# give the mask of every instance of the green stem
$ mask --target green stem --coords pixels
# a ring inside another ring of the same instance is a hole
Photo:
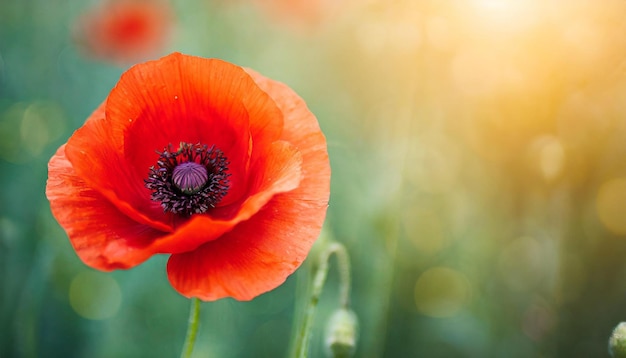
[[[341,307],[348,309],[350,305],[350,290],[351,284],[349,256],[344,246],[337,242],[330,242],[322,252],[319,257],[317,269],[313,281],[312,290],[308,304],[305,310],[304,318],[301,323],[301,327],[296,338],[296,357],[301,358],[306,358],[308,355],[308,347],[312,330],[313,318],[323,287],[325,283],[329,268],[328,262],[332,254],[336,254],[338,262],[340,275],[340,295],[339,299]]]
[[[192,354],[198,330],[199,323],[200,303],[200,299],[193,297],[195,298],[191,298],[191,305],[189,317],[186,337],[184,345],[180,357],[183,358],[190,358]]]

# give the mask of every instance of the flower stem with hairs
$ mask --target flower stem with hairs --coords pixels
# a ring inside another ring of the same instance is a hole
[[[191,305],[186,336],[185,342],[180,357],[183,358],[190,358],[192,354],[198,330],[199,324],[200,302],[199,298],[191,298]]]
[[[295,353],[295,357],[304,358],[308,357],[308,349],[313,323],[313,318],[329,270],[329,260],[331,255],[335,254],[337,258],[340,277],[340,283],[339,304],[341,308],[349,309],[350,303],[350,293],[351,281],[349,256],[344,246],[336,241],[328,241],[325,245],[320,254],[316,263],[317,267],[313,280],[311,293],[309,298],[300,327],[296,335]]]

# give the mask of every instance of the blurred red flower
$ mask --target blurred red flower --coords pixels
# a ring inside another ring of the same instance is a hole
[[[78,45],[87,55],[98,58],[118,63],[127,63],[146,59],[158,53],[165,44],[172,25],[172,10],[168,3],[163,0],[105,0],[81,16],[78,21],[75,30],[75,38]]]
[[[228,297],[246,301],[278,286],[302,263],[320,232],[325,217],[329,194],[330,170],[325,139],[314,116],[301,98],[285,85],[254,72],[217,59],[207,59],[175,53],[163,58],[134,66],[125,73],[105,101],[51,158],[46,192],[54,216],[65,230],[79,257],[88,265],[99,270],[126,269],[139,264],[156,254],[171,254],[167,267],[169,279],[174,288],[184,296],[210,300]]]

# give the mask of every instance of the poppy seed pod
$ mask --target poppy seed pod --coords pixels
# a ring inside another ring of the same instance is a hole
[[[341,358],[350,357],[354,354],[356,346],[358,333],[358,320],[356,314],[352,311],[346,308],[340,308],[333,313],[329,319],[326,330],[326,347],[330,357]]]
[[[626,358],[626,322],[620,322],[613,331],[609,340],[609,351],[612,357],[617,358]]]

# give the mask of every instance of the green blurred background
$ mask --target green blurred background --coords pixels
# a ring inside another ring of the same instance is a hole
[[[175,23],[165,54],[174,51],[225,59],[289,84],[306,100],[327,136],[333,174],[331,199],[326,228],[329,235],[346,245],[351,256],[353,277],[352,300],[361,325],[357,357],[606,357],[609,333],[626,315],[626,3],[622,1],[420,1],[414,0],[310,1],[304,9],[292,9],[289,2],[187,0],[173,3]],[[100,273],[83,266],[52,216],[44,193],[48,159],[106,96],[126,67],[83,56],[70,35],[77,17],[97,2],[64,0],[2,0],[0,12],[0,357],[177,357],[184,339],[189,302],[170,287],[165,274],[166,257],[155,257],[132,270]],[[202,324],[194,357],[281,357],[287,354],[292,327],[310,271],[306,264],[282,286],[248,303],[228,299],[202,304]],[[322,328],[337,304],[337,275],[333,264],[315,320],[311,357],[324,357]]]

